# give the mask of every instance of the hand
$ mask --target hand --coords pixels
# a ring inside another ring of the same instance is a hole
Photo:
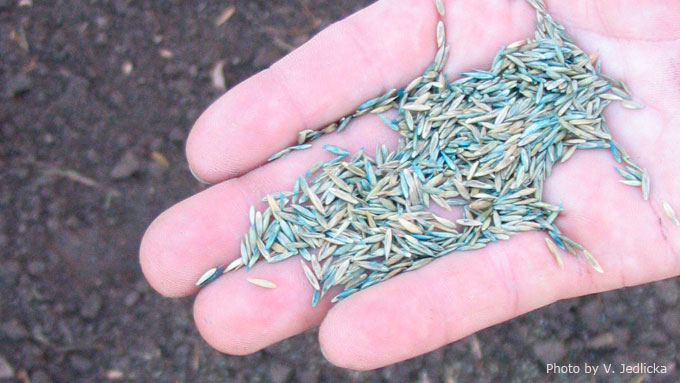
[[[194,315],[200,334],[216,349],[231,354],[251,353],[320,324],[320,346],[332,364],[355,369],[372,369],[419,355],[487,327],[559,300],[654,281],[680,274],[680,230],[664,214],[660,202],[666,200],[680,212],[680,179],[677,175],[680,108],[680,3],[670,0],[623,1],[606,3],[581,0],[573,2],[547,2],[550,12],[588,53],[599,51],[604,73],[626,82],[635,98],[647,107],[634,112],[613,104],[604,112],[613,135],[639,165],[648,169],[652,182],[650,201],[643,201],[639,189],[619,184],[611,154],[605,150],[578,151],[569,162],[557,166],[545,185],[544,200],[565,207],[556,225],[594,254],[606,273],[595,273],[583,259],[563,254],[564,268],[560,270],[544,245],[545,232],[524,233],[480,250],[450,254],[421,269],[404,274],[356,294],[333,306],[326,297],[316,308],[311,306],[311,292],[296,258],[270,265],[259,263],[246,275],[272,280],[279,286],[272,291],[247,284],[244,269],[222,276],[196,296]],[[263,72],[236,86],[213,104],[199,119],[188,138],[187,157],[196,177],[216,185],[172,207],[155,220],[145,235],[140,249],[142,269],[152,286],[165,296],[178,297],[196,293],[194,283],[205,270],[238,258],[240,235],[247,230],[249,205],[262,206],[260,199],[268,193],[285,190],[316,161],[330,157],[320,149],[327,142],[350,149],[373,148],[379,142],[395,147],[398,137],[374,116],[364,116],[343,132],[322,137],[313,147],[267,164],[266,158],[294,142],[298,130],[318,129],[388,89],[403,86],[421,73],[434,57],[436,13],[433,0],[382,0],[329,28]],[[446,70],[451,75],[475,68],[488,68],[496,51],[504,45],[533,35],[535,12],[523,1],[496,0],[488,1],[447,1],[446,26],[451,52]]]

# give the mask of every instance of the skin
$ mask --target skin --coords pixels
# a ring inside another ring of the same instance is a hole
[[[542,231],[526,233],[476,251],[460,252],[438,259],[425,267],[374,286],[332,306],[326,296],[316,308],[311,307],[311,291],[296,258],[270,265],[259,263],[248,273],[241,269],[218,279],[197,294],[193,313],[199,332],[212,347],[229,354],[247,354],[319,325],[319,342],[326,357],[335,365],[358,370],[373,369],[426,353],[477,331],[562,299],[651,282],[680,275],[680,230],[662,212],[663,199],[680,211],[680,180],[677,176],[680,104],[680,2],[655,0],[587,1],[548,1],[548,8],[587,53],[599,51],[604,73],[625,81],[636,99],[647,107],[633,112],[613,103],[604,113],[613,136],[641,166],[648,169],[653,184],[649,201],[643,201],[639,189],[619,184],[612,156],[607,150],[578,151],[567,163],[556,166],[546,184],[544,200],[565,207],[557,222],[564,233],[584,245],[599,261],[606,273],[596,273],[582,258],[563,253],[564,269],[560,269],[546,248]],[[165,297],[181,297],[197,293],[194,283],[206,269],[238,258],[239,237],[248,228],[248,206],[264,207],[260,200],[266,193],[291,189],[295,179],[318,160],[331,157],[320,149],[323,144],[335,144],[353,151],[383,142],[394,148],[398,137],[373,116],[359,119],[341,134],[329,135],[315,142],[313,147],[267,164],[266,158],[294,141],[298,130],[321,127],[388,89],[405,85],[430,63],[435,53],[434,31],[437,17],[433,1],[407,0],[383,0],[331,26],[268,69],[237,85],[211,105],[197,121],[187,141],[187,157],[193,174],[214,186],[171,207],[154,221],[145,234],[140,248],[141,266],[150,284]],[[446,70],[451,75],[475,68],[487,68],[499,46],[533,35],[535,13],[525,2],[506,0],[447,0],[445,21],[451,52]],[[247,283],[246,277],[266,278],[279,286],[271,291]]]

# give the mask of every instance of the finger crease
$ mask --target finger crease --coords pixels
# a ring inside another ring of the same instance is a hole
[[[286,72],[282,70],[277,66],[273,65],[268,69],[269,73],[269,76],[274,84],[278,87],[283,97],[289,105],[293,113],[293,115],[297,117],[297,123],[293,126],[297,125],[299,128],[295,131],[310,129],[310,119],[305,113],[305,109],[300,106],[291,89],[287,80],[286,82]],[[294,138],[294,135],[289,138],[285,139],[288,140]]]
[[[364,36],[371,36],[364,31],[364,27],[352,17],[349,17],[346,21],[351,24],[348,35],[352,40],[357,49],[360,59],[362,62],[358,67],[370,68],[375,77],[379,78],[381,82],[381,91],[385,88],[388,83],[386,74],[383,69],[384,65],[376,65],[376,55],[370,53],[368,48],[365,43]]]

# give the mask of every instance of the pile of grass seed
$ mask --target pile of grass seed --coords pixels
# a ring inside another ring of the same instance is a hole
[[[334,286],[343,286],[343,291],[331,299],[335,302],[406,271],[417,269],[451,252],[477,249],[524,231],[541,230],[548,232],[547,246],[561,267],[560,249],[583,256],[596,271],[603,272],[596,259],[578,243],[562,234],[554,222],[562,208],[542,200],[543,184],[556,163],[567,161],[577,149],[609,149],[620,166],[623,184],[641,188],[644,199],[648,198],[650,185],[647,171],[636,165],[622,147],[613,141],[602,113],[611,101],[620,101],[625,108],[639,109],[624,84],[600,73],[600,61],[585,54],[547,13],[541,0],[527,0],[537,12],[537,29],[534,38],[509,44],[499,50],[489,69],[462,73],[461,78],[450,83],[442,72],[448,52],[443,21],[438,22],[436,30],[437,53],[432,64],[404,88],[394,89],[359,106],[357,111],[322,129],[300,131],[297,145],[275,154],[270,160],[311,146],[308,142],[324,134],[342,131],[350,121],[369,112],[379,115],[388,127],[402,135],[396,152],[379,145],[373,157],[328,145],[323,148],[336,157],[316,165],[296,181],[293,190],[265,196],[269,207],[263,212],[250,208],[250,229],[241,242],[241,256],[226,267],[219,266],[206,272],[196,284],[199,288],[224,273],[243,267],[250,268],[260,259],[272,264],[299,255],[302,267],[314,291],[313,306]],[[464,217],[453,222],[428,210],[433,204],[447,210],[462,208]],[[276,286],[272,282],[259,279],[248,280],[268,289]],[[383,113],[394,110],[399,114],[392,120]],[[435,2],[441,17],[445,11],[439,0]]]

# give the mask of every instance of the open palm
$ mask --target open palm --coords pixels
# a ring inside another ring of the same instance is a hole
[[[268,290],[245,283],[245,269],[229,273],[198,293],[193,314],[200,332],[213,347],[230,354],[247,354],[321,324],[320,342],[326,356],[336,365],[357,369],[376,368],[424,353],[484,328],[561,299],[654,281],[680,274],[680,229],[664,216],[661,200],[680,208],[677,147],[680,137],[680,80],[680,3],[670,0],[602,2],[580,1],[547,2],[551,13],[587,52],[599,52],[605,74],[625,81],[636,99],[647,106],[642,111],[628,111],[613,103],[605,113],[611,133],[640,166],[647,168],[653,181],[649,201],[642,200],[639,189],[620,184],[608,150],[578,151],[570,161],[556,167],[546,182],[544,200],[565,207],[556,224],[568,236],[580,242],[596,256],[606,273],[594,273],[583,259],[565,256],[563,270],[558,267],[543,244],[544,232],[529,232],[476,251],[459,252],[436,260],[424,268],[401,275],[356,294],[333,306],[326,298],[315,308],[310,305],[311,290],[296,259],[270,265],[258,264],[247,274],[274,281],[279,288]],[[187,155],[194,174],[214,186],[174,206],[156,219],[145,235],[140,249],[142,269],[152,286],[165,296],[178,297],[196,293],[194,282],[205,270],[239,257],[239,238],[248,228],[249,205],[262,206],[261,198],[268,193],[291,189],[293,182],[318,160],[332,157],[320,148],[328,142],[354,151],[384,143],[394,148],[399,137],[372,115],[361,117],[340,134],[324,136],[312,148],[266,164],[267,157],[293,143],[298,130],[319,128],[354,110],[361,102],[416,78],[435,56],[434,29],[437,17],[433,2],[418,0],[383,0],[332,26],[265,71],[240,84],[215,102],[198,120],[188,140]],[[532,36],[535,14],[527,3],[508,0],[447,0],[446,26],[451,52],[446,70],[451,75],[475,68],[487,68],[501,45]]]

